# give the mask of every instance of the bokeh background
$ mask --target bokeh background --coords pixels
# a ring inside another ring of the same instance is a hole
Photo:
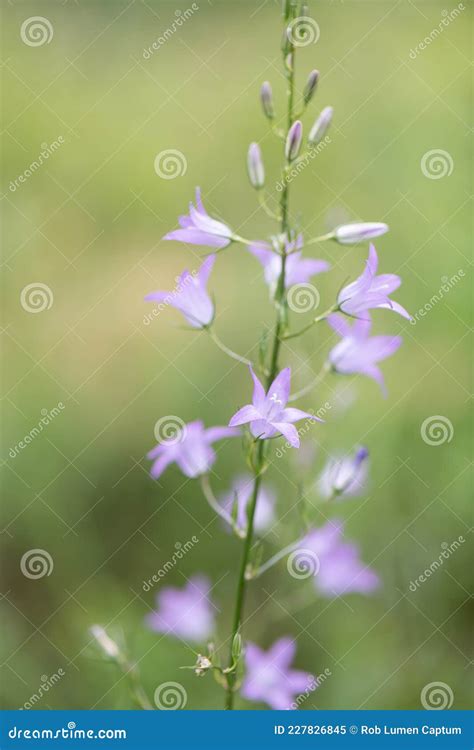
[[[212,577],[218,616],[217,646],[228,637],[240,550],[206,506],[197,485],[170,468],[158,483],[151,480],[145,453],[154,445],[154,424],[165,414],[222,425],[249,396],[249,373],[214,347],[206,335],[184,331],[171,309],[150,321],[143,295],[156,288],[172,288],[182,268],[196,269],[205,250],[161,242],[200,184],[208,210],[229,222],[242,235],[262,238],[275,228],[257,206],[244,164],[249,141],[258,140],[264,152],[271,203],[282,150],[259,110],[258,91],[262,80],[272,81],[278,117],[283,116],[284,86],[279,49],[282,27],[278,2],[204,1],[158,51],[143,54],[187,8],[184,3],[147,1],[79,2],[10,2],[3,9],[3,450],[1,651],[3,707],[21,708],[46,678],[62,670],[62,680],[36,703],[37,708],[130,708],[130,696],[115,667],[99,659],[87,630],[94,622],[107,626],[111,636],[125,640],[151,699],[157,684],[177,679],[188,692],[188,708],[221,708],[223,695],[210,676],[200,679],[178,667],[195,661],[184,644],[147,631],[142,621],[153,606],[156,589],[145,593],[142,585],[193,535],[200,540],[161,583],[180,586],[197,570]],[[274,460],[267,479],[277,490],[279,515],[293,509],[268,537],[268,555],[301,530],[296,487],[303,481],[314,522],[334,514],[346,520],[348,537],[359,542],[363,559],[379,572],[384,587],[372,598],[319,599],[310,582],[291,579],[284,563],[250,586],[246,636],[265,646],[286,633],[297,637],[297,668],[332,674],[305,702],[303,708],[420,708],[420,692],[426,684],[440,680],[451,688],[456,709],[469,703],[469,530],[470,266],[468,241],[471,191],[469,40],[471,24],[469,3],[447,26],[441,24],[453,7],[443,2],[316,2],[311,9],[320,27],[320,41],[297,52],[297,89],[314,66],[323,74],[306,126],[326,104],[336,108],[330,143],[291,186],[291,216],[301,215],[306,237],[318,235],[342,220],[388,221],[392,231],[377,242],[383,272],[399,272],[404,284],[396,296],[413,314],[437,294],[444,278],[464,274],[415,326],[386,311],[376,315],[377,332],[402,333],[405,346],[383,365],[390,396],[385,401],[373,381],[330,378],[300,405],[317,410],[326,400],[333,405],[326,422],[305,436],[302,465],[293,455]],[[263,323],[272,324],[272,310],[259,266],[242,246],[221,254],[212,277],[219,336],[234,349],[252,356]],[[336,449],[347,451],[363,441],[371,450],[371,486],[366,496],[331,509],[318,503],[312,485],[325,460]],[[333,336],[324,326],[284,348],[283,362],[293,365],[295,387],[303,387],[320,367]],[[325,244],[311,255],[330,259],[335,270],[316,281],[323,305],[330,304],[342,282],[362,269],[367,248]],[[231,441],[221,447],[213,481],[218,492],[243,468],[239,446]],[[55,564],[49,575],[33,581],[20,572],[21,555],[36,547],[47,551]],[[47,17],[55,33],[48,43],[31,47],[20,38],[22,23],[31,16]],[[154,169],[156,155],[170,148],[182,153],[186,167],[176,179],[162,179]],[[50,288],[49,307],[34,315],[21,304],[22,289],[38,282]],[[414,593],[408,586],[459,536],[467,541]],[[432,415],[448,420],[449,439],[430,446],[421,437],[421,424]],[[43,165],[13,189],[11,185],[39,155],[43,144],[63,140]],[[11,451],[59,403],[65,407],[25,449]],[[430,150],[442,151],[440,171],[421,170],[422,159]],[[441,25],[422,51],[416,47]],[[239,699],[238,708],[258,708]]]

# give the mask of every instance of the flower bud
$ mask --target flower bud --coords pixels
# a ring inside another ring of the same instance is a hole
[[[309,75],[304,89],[303,96],[305,105],[307,105],[311,100],[315,92],[320,75],[318,70],[313,70]]]
[[[118,659],[121,654],[120,650],[116,642],[109,637],[104,628],[98,625],[94,625],[90,627],[90,632],[106,656],[113,659]]]
[[[266,117],[270,120],[274,118],[274,109],[273,104],[272,89],[270,84],[267,80],[261,85],[260,96],[263,110]]]
[[[293,124],[289,130],[286,141],[285,150],[285,154],[287,161],[291,162],[297,157],[300,150],[302,140],[303,130],[301,121],[297,120]]]
[[[337,227],[334,233],[334,238],[341,244],[353,244],[369,240],[384,234],[389,231],[388,225],[384,223],[371,222],[369,223],[353,223]]]
[[[261,151],[260,146],[254,142],[250,144],[248,151],[247,162],[248,174],[251,185],[257,190],[263,188],[265,180],[265,174]]]
[[[324,108],[316,120],[311,129],[308,138],[309,143],[312,145],[319,143],[325,135],[331,123],[333,114],[333,108],[329,106]]]

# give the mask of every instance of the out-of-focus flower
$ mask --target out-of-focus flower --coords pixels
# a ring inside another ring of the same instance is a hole
[[[285,154],[287,161],[292,162],[298,155],[300,150],[303,132],[303,127],[301,121],[298,120],[293,123],[288,132],[285,148]]]
[[[338,296],[338,306],[341,311],[351,316],[358,317],[371,309],[379,308],[391,310],[410,320],[411,316],[400,304],[390,299],[389,295],[401,285],[401,280],[399,276],[394,274],[382,274],[377,276],[378,258],[374,245],[371,243],[365,270],[355,281],[341,289]]]
[[[295,697],[309,689],[309,685],[314,685],[314,677],[306,672],[292,669],[291,665],[294,659],[296,648],[295,641],[287,636],[278,640],[266,651],[251,643],[246,643],[245,654],[246,673],[241,690],[242,696],[248,700],[267,703],[273,710],[283,710],[288,709],[292,706]]]
[[[368,319],[356,319],[351,325],[348,320],[341,315],[337,314],[330,315],[327,320],[329,324],[343,339],[329,352],[328,359],[334,369],[341,374],[360,374],[371,378],[377,382],[385,395],[386,392],[383,375],[377,364],[395,353],[401,345],[403,339],[399,336],[369,336],[372,324],[369,313],[366,313]]]
[[[208,578],[202,575],[194,575],[187,583],[183,589],[172,587],[163,588],[156,596],[157,609],[146,617],[146,624],[154,631],[170,635],[187,640],[200,643],[208,639],[212,634],[215,627],[213,605],[210,596],[211,584]]]
[[[186,270],[180,275],[176,288],[172,292],[160,291],[152,292],[145,297],[145,301],[150,301],[168,304],[181,312],[193,328],[201,328],[210,324],[214,316],[214,305],[207,291],[207,283],[216,258],[216,255],[209,255],[195,275]]]
[[[308,135],[308,140],[311,145],[315,145],[322,140],[327,132],[332,121],[333,113],[333,107],[327,106],[322,111],[314,123]]]
[[[237,437],[241,431],[228,427],[214,427],[205,429],[201,419],[187,424],[170,440],[161,442],[147,454],[147,458],[154,461],[150,474],[154,478],[158,478],[170,463],[176,463],[185,476],[194,478],[208,472],[216,460],[216,454],[212,447],[213,442],[229,437]]]
[[[267,80],[261,85],[260,95],[262,106],[265,115],[269,120],[273,119],[275,115],[274,111],[272,91],[271,85]]]
[[[201,198],[200,187],[196,188],[196,208],[191,202],[189,205],[189,214],[180,216],[179,219],[180,229],[174,230],[164,236],[163,240],[174,240],[196,245],[205,245],[219,249],[226,247],[232,240],[233,233],[230,227],[224,223],[210,217],[204,208]]]
[[[359,547],[353,543],[345,542],[343,538],[344,528],[342,521],[331,520],[320,528],[310,531],[301,541],[301,550],[310,551],[317,557],[319,564],[318,571],[313,579],[315,587],[323,596],[332,597],[352,593],[372,594],[380,585],[379,577],[373,570],[363,564],[359,556]]]
[[[373,239],[388,232],[389,228],[386,223],[376,222],[367,222],[363,223],[351,223],[337,227],[334,231],[334,238],[341,244],[354,244]]]
[[[314,95],[320,75],[318,70],[312,70],[309,75],[303,92],[303,97],[305,105],[306,105],[310,102]]]
[[[265,173],[261,151],[260,146],[254,142],[249,145],[247,164],[249,179],[251,184],[255,189],[259,189],[263,188],[265,181]]]
[[[254,477],[247,475],[240,475],[234,479],[230,491],[222,497],[222,504],[226,511],[230,514],[235,503],[237,504],[236,523],[239,530],[246,532],[248,522],[247,515],[248,505],[253,493],[254,481]],[[256,509],[254,519],[254,531],[258,534],[262,534],[268,530],[274,521],[275,493],[265,485],[261,485],[258,493]]]
[[[287,367],[278,374],[266,393],[263,386],[250,366],[250,371],[254,383],[253,402],[241,408],[230,420],[229,426],[233,427],[250,422],[250,429],[254,437],[263,439],[282,434],[293,447],[299,447],[300,442],[298,432],[293,424],[302,419],[308,419],[316,421],[324,421],[313,415],[296,408],[285,408],[289,398],[290,392],[291,370]]]
[[[330,458],[319,477],[317,485],[321,496],[327,499],[334,497],[355,497],[361,495],[364,491],[367,483],[368,469],[368,458],[369,454],[367,448],[361,447],[352,455]]]
[[[118,645],[114,640],[110,638],[105,629],[99,625],[94,625],[90,627],[90,632],[105,655],[110,658],[116,660],[121,657],[121,651]]]
[[[285,288],[287,289],[296,284],[308,283],[314,275],[330,270],[330,264],[326,261],[302,257],[303,237],[300,233],[295,242],[286,241],[285,282]],[[265,280],[270,288],[272,295],[275,292],[281,272],[282,262],[282,256],[278,253],[273,251],[270,243],[262,242],[253,244],[248,246],[249,251],[257,258],[263,267]]]

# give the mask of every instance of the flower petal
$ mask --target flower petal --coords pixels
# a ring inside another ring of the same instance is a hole
[[[208,428],[205,432],[205,437],[206,441],[210,444],[218,440],[227,438],[236,437],[240,436],[241,431],[233,427],[226,427],[224,426],[220,427],[216,427]]]
[[[253,381],[254,385],[253,394],[252,401],[253,399],[253,405],[258,409],[262,409],[265,402],[265,398],[266,396],[264,388],[261,382],[253,370],[252,366],[249,367]]]
[[[284,409],[281,414],[281,419],[289,423],[293,423],[298,421],[302,419],[307,419],[321,422],[325,421],[312,414],[297,408],[290,407]]]
[[[229,423],[229,427],[233,427],[247,423],[252,421],[261,419],[261,415],[254,406],[249,404],[243,407],[235,414],[234,414]]]
[[[292,447],[298,448],[300,446],[300,442],[298,432],[295,427],[287,422],[272,422],[272,426],[285,437]]]
[[[270,386],[267,393],[267,399],[277,402],[279,402],[282,408],[287,404],[290,393],[291,377],[291,370],[288,366],[279,373]]]

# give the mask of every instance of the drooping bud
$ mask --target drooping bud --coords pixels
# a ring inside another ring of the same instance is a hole
[[[298,155],[300,150],[303,132],[303,127],[301,121],[297,120],[293,124],[289,130],[286,141],[285,150],[285,154],[287,161],[292,162]]]
[[[315,92],[320,75],[318,70],[313,70],[309,75],[304,89],[303,96],[305,105],[307,105],[311,100]]]
[[[265,174],[261,151],[260,146],[254,142],[250,144],[248,151],[247,162],[248,174],[251,185],[257,190],[263,188],[265,180]]]
[[[122,655],[118,644],[110,638],[103,627],[98,625],[94,625],[90,627],[90,632],[97,642],[104,654],[110,658],[117,659]]]
[[[333,107],[329,106],[324,108],[316,120],[311,129],[308,138],[309,143],[312,145],[319,143],[325,135],[331,123],[333,115]]]
[[[267,80],[261,85],[260,96],[263,110],[266,117],[271,120],[275,116],[273,104],[273,100],[271,84]]]
[[[337,227],[334,232],[334,238],[341,244],[353,244],[369,240],[384,234],[390,230],[387,224],[378,222],[369,222],[367,223],[353,223]]]

